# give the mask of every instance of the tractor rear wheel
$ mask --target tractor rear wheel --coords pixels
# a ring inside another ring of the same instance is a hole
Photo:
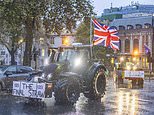
[[[88,87],[89,91],[88,93],[84,93],[85,96],[90,99],[94,100],[99,99],[104,96],[105,92],[106,84],[106,78],[105,77],[103,68],[98,68],[95,73],[92,80],[89,89]]]

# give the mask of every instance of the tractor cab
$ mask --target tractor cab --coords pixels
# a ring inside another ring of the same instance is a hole
[[[86,46],[82,45],[83,46],[73,46],[65,47],[67,46],[63,47],[55,48],[51,48],[51,52],[49,58],[49,63],[55,63],[59,65],[65,65],[65,70],[67,67],[67,70],[65,71],[71,72],[80,73],[82,74],[85,70],[86,69],[90,59],[90,55],[89,50],[90,46]]]

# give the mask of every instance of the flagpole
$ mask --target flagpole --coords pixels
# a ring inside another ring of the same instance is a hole
[[[93,45],[92,40],[92,16],[90,16],[90,42],[89,40],[90,46],[90,53],[92,59],[93,56],[92,49]]]

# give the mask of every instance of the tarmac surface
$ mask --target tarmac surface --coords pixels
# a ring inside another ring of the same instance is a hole
[[[116,84],[114,83],[112,78],[108,78],[107,81],[107,85],[106,92],[105,96],[100,100],[102,101],[94,101],[88,100],[82,93],[77,103],[72,106],[70,105],[57,105],[55,102],[54,97],[50,99],[45,99],[44,102],[37,104],[27,104],[26,101],[28,101],[24,98],[15,97],[5,92],[1,92],[0,97],[0,115],[154,115],[154,80],[150,80],[150,82],[148,79],[144,81],[144,88],[142,89],[137,88],[133,89],[126,85],[129,85],[127,84],[118,88]]]

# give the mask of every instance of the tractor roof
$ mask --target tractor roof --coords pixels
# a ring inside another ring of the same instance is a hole
[[[59,48],[66,49],[83,49],[87,48],[85,49],[92,47],[92,45],[72,45],[70,46],[66,46],[54,47],[50,47],[50,49],[61,49]]]

